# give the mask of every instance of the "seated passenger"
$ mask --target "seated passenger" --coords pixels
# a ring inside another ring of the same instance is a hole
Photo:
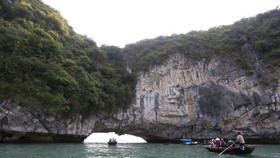
[[[217,147],[221,147],[221,140],[218,138],[216,138],[215,141],[215,146]]]
[[[227,147],[227,146],[224,140],[222,138],[221,141],[220,146],[223,147]]]
[[[230,140],[228,141],[228,146],[232,145],[233,148],[235,145],[233,143],[235,142],[233,140]],[[232,144],[233,144],[233,145]]]
[[[210,141],[210,147],[216,147],[215,144],[215,140],[213,139],[211,140]]]

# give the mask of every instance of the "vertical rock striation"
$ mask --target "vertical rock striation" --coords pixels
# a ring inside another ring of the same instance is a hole
[[[246,54],[253,64],[252,72],[249,75],[248,72],[237,67],[233,61],[228,60],[216,57],[199,61],[191,59],[179,53],[174,54],[168,59],[164,65],[154,66],[147,72],[141,72],[138,77],[138,84],[136,88],[136,102],[125,112],[121,112],[115,118],[121,122],[120,127],[121,132],[134,134],[142,137],[151,142],[155,142],[186,137],[198,139],[218,137],[233,138],[237,132],[242,131],[248,140],[264,140],[267,142],[275,142],[279,141],[280,131],[280,106],[279,69],[272,74],[259,59],[258,55],[251,44],[245,44],[242,48],[242,52]],[[263,80],[274,78],[273,83],[263,84]],[[257,75],[261,72],[263,76]],[[262,77],[268,75],[270,77]]]
[[[38,111],[31,113],[26,111],[18,105],[14,105],[8,101],[3,102],[0,106],[0,129],[1,133],[0,137],[2,142],[82,142],[84,138],[94,132],[105,132],[114,131],[120,134],[124,133],[136,135],[145,139],[149,142],[158,142],[170,140],[178,140],[183,137],[197,139],[203,139],[217,137],[231,138],[235,136],[237,132],[242,131],[246,139],[252,142],[279,143],[280,133],[280,86],[279,69],[272,73],[262,62],[251,44],[246,44],[242,47],[242,51],[251,60],[253,68],[251,73],[237,67],[234,61],[229,60],[219,57],[214,57],[210,59],[195,60],[178,53],[173,54],[164,64],[151,67],[149,71],[145,72],[140,72],[138,76],[138,83],[136,87],[136,97],[134,103],[127,109],[110,114],[104,113],[98,113],[86,119],[79,115],[67,120],[62,119],[46,113],[42,111]]]

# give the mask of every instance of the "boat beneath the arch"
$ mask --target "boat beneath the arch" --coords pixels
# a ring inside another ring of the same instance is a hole
[[[116,139],[111,139],[108,141],[108,145],[116,145],[117,143]]]
[[[220,153],[224,151],[225,154],[237,154],[235,155],[242,154],[251,154],[254,150],[255,148],[262,147],[261,145],[245,145],[245,147],[246,148],[242,149],[239,147],[229,147],[225,152],[224,150],[228,147],[215,147],[203,146],[203,148],[204,148],[211,152],[215,152]]]

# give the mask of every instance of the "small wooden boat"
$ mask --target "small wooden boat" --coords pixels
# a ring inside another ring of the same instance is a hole
[[[198,143],[199,142],[195,142],[190,139],[180,139],[181,144],[186,145],[197,145]]]
[[[117,143],[116,139],[110,139],[108,142],[109,145],[116,145]]]
[[[244,149],[243,147],[243,151],[240,147],[231,147],[227,149],[224,153],[227,154],[249,154],[253,152],[255,148],[259,147],[263,147],[260,145],[246,145]],[[206,149],[211,152],[215,152],[220,153],[226,149],[228,147],[216,147],[202,146]]]
[[[116,145],[118,143],[115,141],[109,141],[108,144],[111,145]]]

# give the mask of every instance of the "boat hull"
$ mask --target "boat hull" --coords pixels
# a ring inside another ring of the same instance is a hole
[[[181,143],[184,145],[198,145],[198,143],[193,142],[191,143]]]
[[[190,139],[180,139],[181,144],[186,145],[197,145],[198,143],[193,141]]]
[[[109,145],[116,145],[118,143],[116,142],[108,142]]]
[[[259,145],[252,145],[250,146],[245,146],[244,150],[240,150],[242,149],[239,147],[231,147],[227,149],[224,153],[227,154],[251,154],[253,152],[256,147],[262,147]],[[209,151],[211,152],[215,152],[220,153],[226,149],[227,148],[223,148],[215,147],[217,148],[209,147],[203,147],[205,148]]]

